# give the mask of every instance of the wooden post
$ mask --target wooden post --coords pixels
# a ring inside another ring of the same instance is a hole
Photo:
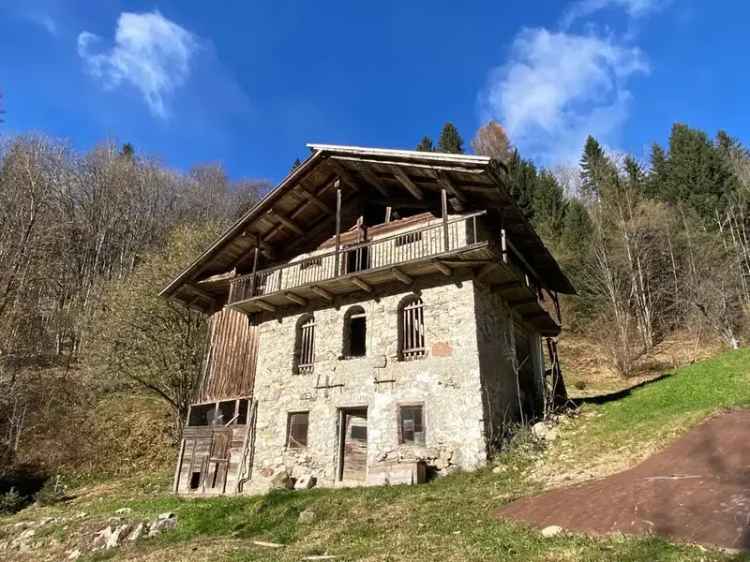
[[[253,261],[252,278],[251,276],[250,298],[255,297],[256,278],[258,261],[259,247],[256,245],[254,252]],[[244,298],[248,298],[245,295]]]
[[[444,246],[444,251],[447,252],[449,251],[449,241],[448,218],[447,191],[444,187],[441,191],[442,217],[443,226]]]
[[[336,246],[335,263],[335,275],[340,276],[340,252],[341,218],[341,213],[342,197],[340,185],[340,180],[337,180],[336,185],[336,238],[335,242]]]
[[[501,243],[502,261],[507,264],[509,260],[508,259],[508,252],[506,236],[506,231],[503,227],[501,230]]]

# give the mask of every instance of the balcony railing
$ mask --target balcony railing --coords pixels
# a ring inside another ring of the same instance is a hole
[[[394,235],[341,248],[338,252],[334,250],[242,276],[232,280],[230,287],[229,304],[321,282],[348,275],[396,266],[400,264],[427,259],[470,247],[481,242],[478,235],[478,217],[486,213],[481,212],[429,226],[405,231]]]

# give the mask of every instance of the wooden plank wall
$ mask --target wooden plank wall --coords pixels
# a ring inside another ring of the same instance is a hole
[[[256,328],[250,324],[248,317],[244,313],[228,309],[221,309],[209,318],[209,332],[210,344],[204,378],[195,401],[199,403],[228,398],[247,397],[252,396],[257,359],[258,341]]]

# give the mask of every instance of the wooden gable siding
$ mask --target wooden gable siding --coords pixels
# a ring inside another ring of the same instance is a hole
[[[257,359],[258,341],[256,328],[252,326],[244,313],[229,309],[223,309],[208,317],[210,345],[204,379],[195,400],[198,403],[240,397],[248,397],[252,395]]]

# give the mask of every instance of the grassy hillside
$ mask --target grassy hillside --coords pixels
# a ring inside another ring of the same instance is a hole
[[[38,540],[48,544],[26,554],[0,552],[0,558],[24,560],[60,559],[79,542],[85,545],[120,507],[131,508],[127,520],[150,518],[164,511],[177,513],[178,529],[105,552],[84,554],[80,560],[299,560],[305,556],[339,554],[338,560],[430,560],[630,561],[750,560],[750,556],[732,556],[696,547],[675,545],[657,538],[589,538],[575,534],[545,539],[536,531],[492,517],[495,508],[516,498],[539,490],[555,477],[600,466],[599,474],[619,468],[618,464],[596,465],[609,457],[627,457],[625,464],[631,463],[712,413],[725,408],[750,406],[750,350],[741,350],[684,368],[665,378],[632,391],[629,395],[602,405],[583,405],[582,414],[561,424],[559,438],[544,452],[527,440],[498,459],[497,466],[473,473],[458,474],[421,486],[273,493],[263,497],[179,500],[166,493],[170,475],[103,483],[76,491],[77,497],[63,506],[34,507],[0,521],[5,535],[20,521],[60,516],[67,520],[46,525]],[[253,544],[254,539],[284,544],[284,548],[274,549]],[[314,512],[311,522],[299,522],[299,514],[306,510]]]

